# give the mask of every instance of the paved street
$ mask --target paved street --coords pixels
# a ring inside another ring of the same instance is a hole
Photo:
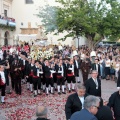
[[[10,95],[7,94],[6,97],[6,104],[4,105],[0,104],[0,120],[35,120],[36,118],[35,114],[36,108],[36,106],[41,105],[47,106],[48,110],[48,118],[52,120],[66,120],[65,117],[65,113],[64,111],[66,100],[68,96],[69,95],[73,93],[67,93],[66,95],[60,94],[62,95],[58,95],[56,91],[54,95],[51,94],[47,96],[46,95],[44,92],[41,96],[34,97],[33,93],[29,92],[31,91],[26,90],[26,85],[22,85],[22,90],[23,88],[22,95],[20,96],[15,94],[14,92]],[[102,96],[105,101],[107,101],[111,94],[115,91],[116,91],[116,83],[113,81],[100,80],[102,81]],[[82,78],[80,78],[81,80],[82,82]]]

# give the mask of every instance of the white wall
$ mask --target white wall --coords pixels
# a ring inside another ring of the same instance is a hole
[[[8,17],[12,18],[12,0],[0,0],[0,15],[3,16],[4,16],[4,10],[7,10],[7,13]],[[0,45],[4,45],[4,36],[6,31],[10,32],[9,33],[8,44],[13,44],[13,40],[14,34],[15,31],[12,31],[8,29],[4,29],[0,28]]]
[[[12,17],[16,19],[16,30],[15,35],[17,35],[21,33],[20,27],[21,28],[28,28],[28,22],[31,22],[31,28],[35,28],[39,27],[36,25],[42,25],[41,21],[39,20],[42,20],[35,15],[36,13],[37,15],[39,11],[39,7],[40,7],[44,6],[43,7],[47,4],[54,6],[58,5],[58,3],[55,3],[55,0],[33,0],[34,2],[34,4],[25,4],[25,0],[13,0],[12,5]],[[50,43],[52,42],[52,44],[58,44],[60,43],[64,45],[64,44],[67,45],[75,45],[75,41],[73,40],[71,39],[73,38],[67,38],[66,41],[62,42],[64,41],[56,41],[59,39],[63,37],[65,37],[63,36],[67,33],[63,33],[65,34],[60,34],[56,36],[57,35],[49,34],[47,35],[48,39],[49,44]],[[86,43],[85,42],[82,38],[83,43],[82,44]],[[22,27],[21,22],[23,22],[23,26]]]
[[[87,45],[87,41],[85,37],[79,37],[79,46],[83,45]],[[75,41],[75,45],[77,49],[78,47],[78,39],[76,37]]]

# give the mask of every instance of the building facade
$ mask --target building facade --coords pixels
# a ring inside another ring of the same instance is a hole
[[[57,44],[61,43],[63,45],[76,45],[77,47],[76,42],[78,40],[72,40],[72,38],[67,38],[64,42],[60,41],[57,40],[61,38],[67,33],[56,35],[55,35],[51,33],[46,36],[45,37],[44,30],[41,29],[41,27],[43,28],[41,21],[41,20],[37,15],[39,12],[40,8],[45,6],[46,5],[56,5],[55,0],[0,0],[0,45],[12,45],[21,43],[21,41],[24,42],[28,42],[31,44],[33,40],[39,39],[41,40],[45,38],[46,39],[47,37],[47,44]],[[81,43],[80,41],[79,43]]]
[[[12,4],[13,0],[0,0],[0,46],[5,45],[9,45],[14,44],[14,36],[16,27],[16,23],[15,20],[12,15]]]
[[[50,5],[56,5],[55,0],[13,0],[12,5],[13,6],[12,9],[13,16],[16,20],[16,23],[15,40],[20,41],[26,41],[30,43],[35,40],[36,34],[38,39],[38,35],[40,39],[42,39],[41,35],[40,37],[39,35],[40,35],[42,31],[43,32],[42,30],[39,34],[39,30],[41,26],[42,25],[41,20],[37,15],[38,14],[41,7],[45,7],[44,6],[49,4]],[[62,34],[58,35],[48,34],[47,37],[48,44],[59,44],[59,42],[61,42],[61,44],[70,44],[68,45],[74,44],[74,40],[73,42],[72,38],[68,38],[65,42],[58,41],[56,41],[65,35]]]

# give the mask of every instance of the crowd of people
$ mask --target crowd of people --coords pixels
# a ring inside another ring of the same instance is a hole
[[[91,106],[97,108],[100,101],[94,96],[101,97],[101,79],[112,80],[116,82],[117,80],[117,87],[120,91],[120,52],[119,48],[115,47],[96,47],[93,51],[84,45],[78,48],[67,46],[59,46],[55,45],[50,48],[50,47],[35,46],[34,43],[31,47],[27,42],[25,45],[19,46],[20,45],[14,46],[2,46],[0,50],[0,78],[1,98],[1,102],[5,104],[6,85],[9,93],[15,91],[17,95],[22,95],[22,90],[21,83],[26,84],[26,89],[30,90],[34,95],[35,98],[38,95],[41,95],[43,92],[47,94],[45,95],[54,94],[56,90],[58,94],[66,94],[67,92],[71,93],[71,91],[76,91],[76,83],[78,84],[77,89],[77,93],[68,97],[65,108],[66,118],[67,120],[71,118],[71,120],[77,120],[77,116],[83,112],[86,110],[91,111]],[[113,110],[115,113],[116,120],[120,120],[120,106],[116,111],[115,104],[115,99],[117,99],[117,105],[120,104],[119,100],[120,100],[119,92],[112,95],[108,104]],[[80,72],[81,70],[83,81],[83,86],[80,85],[82,82],[80,78]],[[44,53],[45,51],[49,51],[43,58],[40,53]],[[72,114],[82,109],[81,113]],[[89,74],[91,74],[91,78],[87,79]],[[95,105],[93,105],[92,100],[95,101]],[[118,98],[114,96],[118,93]],[[39,49],[39,53],[37,49],[37,52],[35,48]],[[91,101],[89,105],[88,101]],[[94,114],[98,113],[96,111]],[[91,118],[87,120],[92,120]],[[73,117],[70,116],[73,114]],[[93,95],[89,97],[89,95]],[[113,119],[108,119],[111,120]]]

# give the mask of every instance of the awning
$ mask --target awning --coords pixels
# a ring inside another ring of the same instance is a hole
[[[31,35],[25,34],[19,34],[18,37],[19,41],[20,41],[24,42],[23,41],[27,42],[36,40],[36,35],[38,34],[29,34]]]

